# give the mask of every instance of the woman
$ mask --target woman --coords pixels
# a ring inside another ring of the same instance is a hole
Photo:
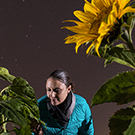
[[[48,135],[78,135],[76,134],[83,135],[93,135],[94,133],[93,121],[91,113],[89,106],[84,98],[76,94],[73,94],[73,84],[70,79],[70,77],[66,71],[60,70],[55,70],[53,73],[52,72],[46,82],[46,89],[47,95],[44,96],[39,99],[38,102],[40,113],[40,119],[45,122],[46,126],[46,127],[42,125],[42,129],[39,125],[35,133],[36,134],[41,135],[39,134]]]

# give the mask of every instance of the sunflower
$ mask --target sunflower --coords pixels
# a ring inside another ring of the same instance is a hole
[[[75,49],[76,53],[78,52],[78,48],[83,44],[87,44],[86,45],[90,44],[91,45],[87,48],[86,53],[87,54],[95,48],[95,50],[97,53],[99,57],[100,55],[98,50],[100,46],[103,39],[104,38],[109,34],[109,31],[113,31],[112,27],[117,23],[117,19],[121,19],[124,14],[130,12],[135,12],[135,9],[130,6],[127,6],[128,3],[129,5],[130,0],[91,0],[91,3],[86,0],[84,0],[85,2],[84,7],[84,11],[77,10],[72,13],[81,21],[69,20],[63,21],[66,22],[72,22],[76,24],[75,26],[65,26],[61,28],[65,28],[77,34],[70,36],[69,36],[65,38],[65,44],[76,43]]]

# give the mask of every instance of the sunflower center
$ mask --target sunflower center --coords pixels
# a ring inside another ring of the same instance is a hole
[[[100,26],[102,21],[105,21],[103,22],[107,23],[108,16],[112,9],[111,5],[110,7],[106,8],[108,7],[104,7],[98,15],[94,18],[94,22],[92,23],[90,28],[89,33],[98,33],[98,30]]]

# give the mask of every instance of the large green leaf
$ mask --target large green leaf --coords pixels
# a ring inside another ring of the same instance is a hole
[[[124,104],[135,100],[135,71],[128,71],[130,72],[125,72],[117,74],[116,76],[111,79],[110,79],[104,84],[103,84],[93,97],[92,102],[92,106],[99,104],[110,102],[115,102],[120,105],[120,104]]]
[[[133,120],[131,119],[135,117],[135,111],[131,108],[125,108],[127,109],[122,109],[118,111],[111,117],[109,121],[110,135],[134,135],[135,132],[131,132],[134,131],[135,131],[135,129],[133,125],[134,123],[134,119],[132,123],[131,121]],[[129,132],[133,134],[128,134]],[[129,127],[130,129],[127,128]]]
[[[19,99],[19,102],[16,104],[19,104],[17,109],[16,107],[17,112],[18,111],[22,114],[27,118],[29,117],[30,118],[37,118],[41,117],[39,115],[39,109],[37,105],[37,101],[35,97],[35,94],[33,89],[28,83],[25,79],[21,78],[15,78],[12,84],[2,91],[2,96],[4,100],[5,96],[7,99],[11,99],[11,98],[15,99]],[[12,103],[11,101],[13,100],[10,100],[10,104]],[[16,109],[14,107],[12,108]],[[14,106],[13,104],[11,105]]]
[[[28,116],[32,117],[30,118],[37,117],[39,118],[39,109],[37,105],[37,101],[35,97],[35,94],[33,89],[28,83],[26,80],[20,77],[18,77],[14,79],[12,84],[3,90],[2,93],[3,97],[5,96],[8,98],[6,99],[11,98],[17,98],[21,99],[20,102],[22,103],[19,103],[23,106],[22,109],[23,107],[22,111],[23,115],[27,117]],[[18,111],[20,111],[19,109]]]
[[[0,114],[5,116],[10,120],[15,123],[21,126],[25,126],[26,124],[26,120],[24,116],[23,118],[23,116],[19,111],[15,111],[19,108],[20,108],[21,105],[19,99],[13,99],[6,101],[7,100],[1,101],[0,102]]]
[[[7,81],[12,82],[14,80],[15,76],[12,75],[8,73],[10,72],[5,68],[3,67],[0,67],[0,78]]]

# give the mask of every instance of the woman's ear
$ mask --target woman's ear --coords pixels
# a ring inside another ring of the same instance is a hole
[[[71,90],[71,85],[69,85],[67,89],[68,90],[68,94]]]

